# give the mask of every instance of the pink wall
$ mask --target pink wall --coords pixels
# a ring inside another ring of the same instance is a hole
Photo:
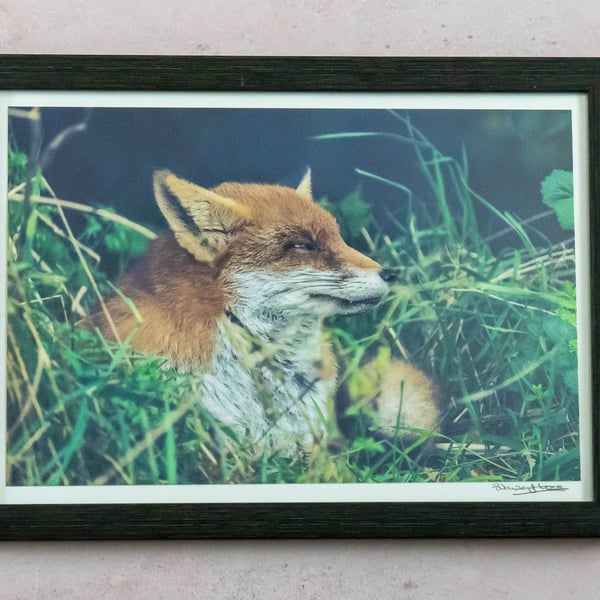
[[[260,599],[393,598],[412,599],[457,596],[464,600],[529,597],[551,599],[596,598],[600,582],[600,540],[457,541],[434,540],[426,541],[394,541],[66,543],[0,543],[0,600],[74,598],[98,599],[103,598],[203,598]],[[250,2],[213,0],[181,0],[174,2],[143,0],[50,0],[0,0],[0,53],[119,53],[325,55],[600,56],[600,3],[596,0],[409,0],[254,0]]]
[[[283,55],[450,55],[581,56],[598,54],[600,5],[596,0],[327,0],[230,0],[226,2],[215,0],[165,2],[146,0],[101,0],[54,0],[42,3],[37,0],[4,0],[0,5],[0,52],[65,53],[124,53]]]

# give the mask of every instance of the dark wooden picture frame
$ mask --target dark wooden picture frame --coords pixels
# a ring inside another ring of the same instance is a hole
[[[600,230],[600,59],[460,59],[321,58],[52,56],[0,56],[0,91],[121,91],[218,92],[377,92],[472,93],[585,94],[588,113],[589,198],[591,329],[592,450],[593,500],[562,502],[251,502],[238,501],[227,503],[0,504],[0,540],[256,538],[529,537],[587,537],[600,535],[599,467],[600,463],[600,365],[598,361],[600,273],[600,251],[594,234]]]

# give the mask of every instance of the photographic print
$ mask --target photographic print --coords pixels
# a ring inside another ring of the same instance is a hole
[[[572,537],[598,535],[598,331],[597,170],[600,123],[597,59],[464,59],[4,56],[0,58],[0,176],[3,290],[0,301],[6,324],[0,339],[0,540],[238,538]]]
[[[12,502],[43,502],[434,501],[591,500],[590,437],[588,208],[585,103],[579,95],[355,94],[135,95],[23,93],[7,101],[5,126],[7,286],[5,497]]]

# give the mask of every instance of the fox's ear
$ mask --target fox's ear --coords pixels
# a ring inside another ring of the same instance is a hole
[[[154,175],[154,191],[157,203],[180,245],[193,255],[199,261],[212,261],[226,249],[234,233],[248,221],[251,213],[246,206],[234,200],[222,196],[212,191],[179,178],[167,171],[157,171]]]
[[[312,184],[311,169],[307,167],[305,174],[296,189],[296,192],[303,197],[308,200],[313,200],[312,191]]]

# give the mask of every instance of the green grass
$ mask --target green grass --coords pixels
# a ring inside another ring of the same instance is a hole
[[[317,448],[307,461],[258,454],[217,423],[198,401],[201,377],[165,371],[160,359],[136,354],[126,342],[114,344],[76,324],[114,289],[103,267],[109,259],[122,272],[155,234],[107,209],[89,209],[58,201],[38,170],[12,144],[9,153],[8,318],[8,430],[7,475],[12,485],[192,483],[491,481],[579,479],[578,410],[573,249],[569,244],[548,245],[532,228],[536,221],[525,223],[491,205],[469,187],[467,161],[442,155],[404,116],[392,112],[394,132],[346,132],[323,135],[319,144],[373,143],[381,134],[411,148],[428,188],[419,196],[403,184],[357,168],[359,174],[397,191],[397,202],[377,207],[359,191],[342,200],[323,199],[324,205],[337,215],[347,241],[386,265],[401,268],[401,282],[375,314],[332,320],[329,331],[340,366],[340,385],[360,376],[360,364],[384,351],[411,361],[433,375],[443,389],[446,407],[440,432],[415,432],[410,441],[385,440],[373,433],[367,413],[351,406],[350,437],[342,438],[331,420],[332,444]],[[484,239],[477,225],[481,215],[496,220],[502,233],[492,241]],[[69,221],[74,214],[82,225],[74,233]]]

